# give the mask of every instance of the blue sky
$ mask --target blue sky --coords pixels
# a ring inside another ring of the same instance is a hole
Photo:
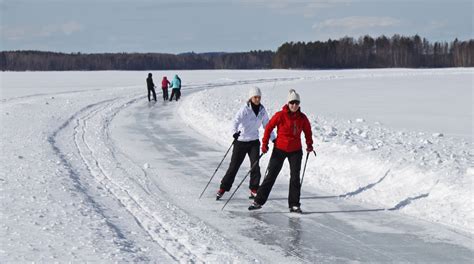
[[[419,34],[431,41],[451,41],[455,38],[465,40],[473,38],[473,0],[334,0],[306,1],[274,0],[235,0],[207,1],[133,0],[0,0],[0,29],[1,35],[0,50],[36,50],[91,53],[102,52],[157,52],[168,53],[226,51],[275,50],[282,44],[289,41],[308,41],[338,39],[344,36],[358,37],[367,34],[372,36],[400,34],[405,35]]]

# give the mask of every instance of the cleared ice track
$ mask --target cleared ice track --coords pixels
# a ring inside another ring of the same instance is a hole
[[[430,233],[438,232],[457,237],[456,232],[438,225],[414,219],[383,208],[372,208],[368,205],[359,205],[339,197],[304,189],[302,201],[307,214],[297,217],[286,212],[287,179],[282,175],[272,191],[272,197],[263,210],[249,213],[246,209],[249,203],[245,184],[224,212],[220,210],[223,203],[214,201],[213,195],[225,168],[225,164],[201,201],[197,198],[224,152],[226,148],[215,144],[212,139],[204,138],[191,128],[186,126],[177,113],[180,102],[160,102],[156,104],[149,104],[138,102],[116,117],[121,121],[111,132],[117,147],[128,154],[137,164],[149,164],[149,177],[154,186],[158,185],[162,191],[162,196],[203,221],[245,252],[263,262],[280,262],[327,263],[356,261],[369,262],[469,262],[472,256],[472,250],[447,241],[432,238]],[[236,184],[245,172],[248,161],[244,161],[244,165],[236,179]],[[465,240],[471,239],[462,235],[458,239]],[[226,194],[224,201],[230,194]]]
[[[112,231],[115,243],[119,252],[131,252],[130,256],[123,258],[138,261],[156,260],[156,247],[154,251],[155,258],[148,256],[140,241],[126,236],[119,225],[112,224],[111,218],[118,218],[125,211],[133,218],[135,223],[169,256],[168,260],[172,260],[180,262],[200,262],[212,260],[219,261],[229,261],[237,259],[251,261],[244,253],[237,250],[200,220],[191,216],[164,198],[163,193],[149,178],[145,170],[134,162],[125,154],[114,147],[109,135],[110,131],[109,126],[115,115],[128,106],[145,97],[134,94],[130,94],[88,105],[69,117],[48,139],[54,151],[67,171],[77,191],[85,196],[87,204],[103,217],[105,223]],[[96,184],[95,188],[107,193],[118,202],[119,207],[111,210],[99,201],[97,194],[89,194],[89,189]],[[66,156],[75,150],[78,154],[89,175],[84,175],[84,171],[76,164],[72,164]],[[74,145],[70,144],[68,140],[71,129]],[[215,85],[202,85],[196,88],[204,89]],[[124,227],[133,231],[135,227]],[[220,85],[232,85],[235,83],[228,83]],[[127,225],[122,221],[121,225]]]

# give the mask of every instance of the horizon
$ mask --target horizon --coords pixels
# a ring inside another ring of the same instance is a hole
[[[133,51],[123,52],[112,52],[108,51],[102,52],[90,52],[76,51],[66,52],[50,50],[34,50],[30,49],[20,50],[0,50],[0,52],[46,52],[62,54],[118,54],[122,53],[127,54],[166,54],[173,55],[196,54],[223,54],[240,53],[244,53],[254,51],[263,51],[277,52],[278,48],[282,45],[286,43],[295,43],[300,42],[304,43],[315,42],[328,42],[329,40],[336,41],[340,40],[347,37],[352,38],[357,41],[360,37],[361,38],[365,36],[360,36],[356,37],[352,36],[343,36],[343,37],[331,39],[324,40],[304,41],[287,41],[281,44],[275,49],[260,50],[256,49],[252,49],[244,51],[206,51],[200,52],[190,51],[186,51],[178,53],[172,53],[156,51],[142,52]],[[418,36],[422,39],[426,39],[430,44],[439,43],[445,43],[450,44],[456,40],[461,41],[469,41],[474,40],[473,38],[469,39],[461,39],[457,38],[450,40],[446,40],[432,41],[422,36]],[[403,35],[396,33],[390,36],[386,35],[373,36],[369,36],[375,39],[384,36],[390,39],[395,35],[411,38],[417,35]]]

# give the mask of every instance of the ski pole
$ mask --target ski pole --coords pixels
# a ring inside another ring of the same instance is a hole
[[[223,162],[229,152],[231,148],[235,143],[236,140],[234,139],[232,143],[229,147],[227,151],[219,164],[212,175],[209,181],[202,192],[201,193],[199,197],[199,199],[200,199],[205,191],[208,187],[213,178]]]
[[[223,210],[228,203],[232,198],[236,192],[245,180],[247,177],[252,171],[256,166],[258,163],[260,159],[265,153],[262,153],[254,163],[251,167],[251,168],[243,178],[239,185],[237,187],[229,198],[224,205],[221,210]]]
[[[307,163],[309,156],[309,152],[307,152],[307,155],[305,161],[303,172],[301,180],[300,186],[302,186],[303,181],[306,168]]]
[[[303,181],[306,167],[309,156],[309,152],[308,151],[306,158],[303,172],[301,180],[300,186],[302,186]],[[314,154],[316,158],[317,156],[317,155],[315,151],[314,150],[312,151]]]

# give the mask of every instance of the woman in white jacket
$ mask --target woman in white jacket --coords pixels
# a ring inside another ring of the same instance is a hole
[[[252,87],[249,92],[249,100],[237,113],[233,121],[232,131],[234,139],[234,145],[230,164],[228,169],[221,182],[220,187],[216,195],[216,200],[219,200],[225,192],[230,190],[234,181],[236,175],[246,155],[249,156],[251,166],[257,161],[256,165],[250,174],[250,181],[249,185],[250,193],[250,198],[255,197],[260,183],[261,174],[258,163],[260,152],[259,129],[261,127],[265,128],[265,127],[269,121],[268,113],[260,102],[261,100],[261,90],[257,87]],[[273,141],[274,135],[272,132],[271,138]]]

